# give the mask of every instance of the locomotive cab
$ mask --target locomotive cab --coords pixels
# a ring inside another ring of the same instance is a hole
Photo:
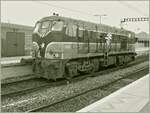
[[[50,56],[53,53],[51,49],[46,47],[50,44],[50,43],[56,40],[61,40],[62,38],[63,31],[65,27],[63,21],[59,19],[55,20],[48,20],[38,21],[35,26],[32,38],[33,43],[32,52],[32,57],[36,58],[37,57],[41,57],[45,58],[45,57],[49,56],[50,59]],[[55,55],[56,57],[59,55]]]
[[[45,20],[40,22],[40,21],[36,23],[35,30],[34,28],[34,33],[37,33],[42,37],[46,36],[48,33],[55,31],[62,31],[64,23],[64,22],[58,19],[59,20]]]

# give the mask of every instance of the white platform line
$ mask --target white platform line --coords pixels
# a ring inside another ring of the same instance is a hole
[[[132,83],[125,87],[121,88],[121,89],[98,101],[76,112],[139,112],[149,100],[149,74],[145,76]]]

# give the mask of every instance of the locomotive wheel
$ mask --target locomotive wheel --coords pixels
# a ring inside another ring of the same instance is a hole
[[[99,71],[99,63],[98,59],[94,59],[92,60],[93,68],[92,72],[96,72]]]
[[[78,75],[79,74],[77,70],[77,66],[76,63],[68,63],[65,68],[66,73],[65,77],[67,80],[71,80],[73,77]]]

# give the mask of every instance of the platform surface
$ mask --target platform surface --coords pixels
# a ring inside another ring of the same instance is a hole
[[[32,65],[26,65],[22,66],[20,63],[20,60],[23,58],[27,59],[32,57],[30,56],[18,56],[16,57],[7,57],[1,58],[1,80],[7,79],[10,78],[22,76],[34,73],[32,71]]]
[[[150,50],[150,48],[148,47],[142,47],[138,48],[135,48],[135,52],[137,53],[137,56],[140,56],[149,54]]]
[[[149,47],[135,47],[135,51],[149,51],[150,49]]]
[[[126,86],[104,98],[82,109],[76,112],[138,112],[146,105],[149,100],[149,74]]]
[[[15,57],[2,57],[0,62],[2,66],[3,65],[8,64],[19,63],[22,58],[31,58],[31,56],[19,56]]]

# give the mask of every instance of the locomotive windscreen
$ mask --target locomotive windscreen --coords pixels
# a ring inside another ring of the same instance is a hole
[[[37,32],[40,34],[44,35],[50,31],[61,31],[63,27],[63,22],[61,21],[55,21],[49,20],[47,21],[37,22],[36,27],[35,25],[34,33],[38,33]]]

